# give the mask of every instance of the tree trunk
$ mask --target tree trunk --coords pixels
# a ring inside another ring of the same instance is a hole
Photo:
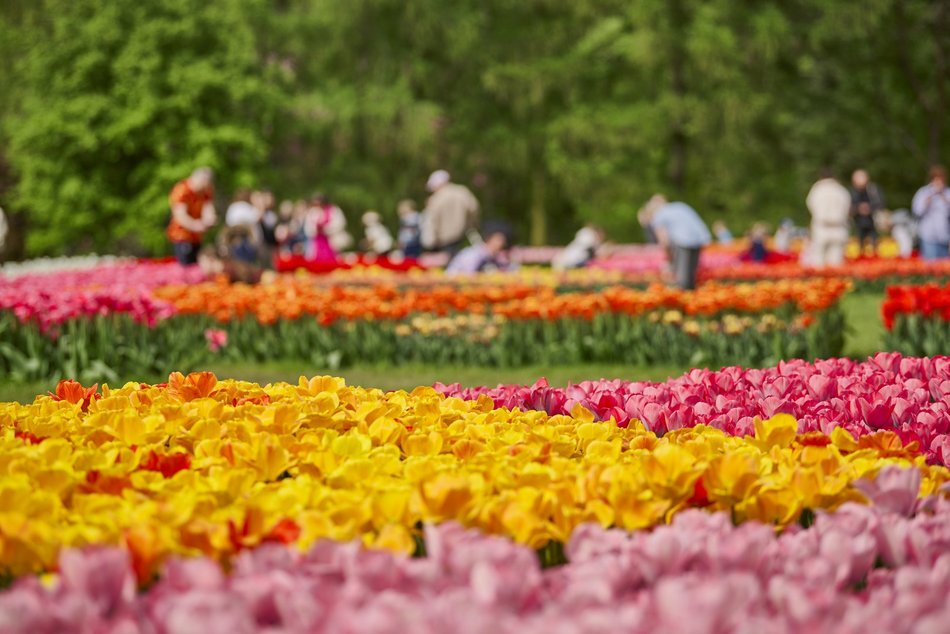
[[[530,230],[530,244],[536,246],[542,246],[546,244],[547,235],[546,196],[546,174],[542,164],[535,162],[531,169],[531,191],[529,212]]]
[[[684,46],[688,18],[683,0],[668,0],[670,15],[671,32],[668,36],[671,42],[670,55],[671,88],[679,107],[682,103],[687,91],[685,75],[686,57]],[[669,178],[672,186],[676,192],[681,194],[685,188],[687,155],[687,141],[682,111],[674,112],[671,121]]]

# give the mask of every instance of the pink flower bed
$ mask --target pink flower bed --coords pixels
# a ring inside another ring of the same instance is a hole
[[[10,278],[0,277],[0,309],[12,310],[20,321],[35,320],[44,332],[56,325],[78,317],[124,313],[130,314],[137,321],[151,325],[175,313],[175,308],[166,302],[152,298],[149,290],[163,285],[195,283],[203,280],[204,276],[198,267],[183,268],[176,263],[142,261],[102,265],[84,269],[59,271],[52,273],[32,273]]]
[[[667,257],[663,248],[656,245],[632,245],[626,248],[614,248],[608,256],[594,260],[589,266],[598,269],[635,274],[660,274],[667,268]],[[731,267],[741,263],[741,252],[735,249],[709,248],[702,251],[700,258],[700,270],[706,270],[719,269]]]
[[[435,385],[444,394],[473,400],[484,394],[492,398],[496,407],[542,410],[552,414],[568,414],[577,403],[592,411],[599,420],[613,419],[622,426],[637,418],[657,434],[705,423],[734,435],[753,435],[755,417],[768,418],[778,413],[789,413],[799,421],[799,432],[819,431],[829,434],[836,427],[842,427],[856,437],[887,429],[896,432],[905,444],[916,441],[930,462],[950,466],[950,357],[906,358],[894,353],[881,353],[863,363],[841,358],[810,363],[799,360],[781,363],[776,367],[762,370],[731,367],[716,371],[695,369],[678,378],[664,382],[588,381],[562,388],[551,387],[543,379],[531,387],[504,385],[493,388],[462,388],[458,385]]]
[[[362,548],[358,543],[320,542],[306,554],[272,544],[241,554],[229,576],[212,560],[201,558],[169,561],[155,585],[137,593],[131,563],[123,550],[100,548],[62,553],[58,579],[46,585],[35,578],[24,578],[0,596],[0,631],[8,634],[82,632],[241,634],[255,632],[633,632],[913,632],[921,634],[945,632],[950,612],[950,501],[932,498],[916,503],[920,473],[891,467],[865,488],[879,502],[871,507],[848,503],[833,514],[819,514],[813,527],[776,533],[773,527],[752,522],[734,526],[727,514],[687,510],[654,531],[622,532],[585,524],[566,546],[568,565],[542,570],[535,552],[502,538],[486,536],[453,524],[426,527],[427,556],[415,559]]]

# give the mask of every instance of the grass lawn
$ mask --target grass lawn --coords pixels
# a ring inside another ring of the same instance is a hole
[[[848,326],[845,343],[845,356],[862,359],[882,351],[883,343],[884,329],[881,312],[881,307],[883,300],[883,294],[875,293],[849,293],[842,301],[842,306]]]
[[[561,366],[531,366],[519,368],[485,368],[481,367],[412,365],[399,367],[373,366],[357,366],[333,371],[293,362],[271,362],[263,364],[213,364],[206,369],[213,371],[221,378],[235,378],[264,384],[279,381],[296,382],[300,375],[332,374],[344,377],[349,384],[376,387],[387,390],[408,389],[440,381],[444,383],[460,383],[465,386],[494,385],[501,383],[531,384],[541,377],[546,377],[553,386],[593,379],[661,380],[682,374],[690,368],[672,366],[583,365]],[[883,327],[880,315],[880,308],[883,297],[879,294],[850,294],[844,298],[842,305],[849,327],[846,338],[845,356],[861,359],[880,351],[882,346]],[[0,401],[30,402],[35,396],[54,389],[54,384],[42,382],[27,384],[0,384]],[[143,377],[129,377],[137,381]]]

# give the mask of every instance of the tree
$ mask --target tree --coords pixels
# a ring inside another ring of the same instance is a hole
[[[111,249],[119,239],[130,236],[153,250],[163,243],[162,230],[168,214],[167,191],[197,165],[207,164],[217,169],[225,185],[251,181],[267,158],[268,134],[278,113],[279,77],[259,60],[251,14],[264,3],[229,0],[213,3],[185,0],[138,3],[103,3],[90,0],[45,0],[30,13],[29,35],[45,45],[29,47],[16,67],[16,79],[24,85],[23,97],[5,125],[10,145],[10,160],[19,180],[14,203],[29,211],[28,246],[33,253],[53,253],[70,244],[79,249]]]
[[[740,230],[756,221],[791,216],[805,222],[804,196],[818,169],[828,163],[844,178],[857,166],[868,167],[895,207],[907,204],[928,163],[941,159],[950,125],[947,93],[950,5],[930,0],[678,0],[633,3],[615,0],[458,0],[449,6],[439,0],[220,0],[163,0],[134,4],[93,0],[9,0],[0,7],[0,54],[14,62],[0,69],[0,182],[0,202],[30,220],[29,247],[34,254],[86,248],[110,249],[127,236],[153,252],[162,248],[168,188],[199,162],[217,167],[222,194],[236,185],[269,185],[283,198],[325,191],[350,214],[375,207],[393,222],[395,203],[408,195],[421,200],[427,173],[442,167],[473,188],[488,216],[507,219],[523,242],[564,242],[583,221],[600,224],[618,241],[638,238],[634,211],[657,190],[689,202],[710,220],[721,217]]]

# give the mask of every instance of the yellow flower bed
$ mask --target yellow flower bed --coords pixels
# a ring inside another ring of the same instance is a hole
[[[852,483],[890,464],[916,465],[923,474],[922,496],[935,492],[948,478],[947,468],[926,465],[923,458],[886,433],[856,440],[846,433],[796,435],[797,423],[785,414],[757,424],[755,438],[736,438],[706,426],[680,430],[659,438],[634,421],[626,428],[593,420],[592,415],[578,406],[571,417],[495,409],[487,397],[474,401],[446,398],[429,388],[392,393],[346,386],[342,379],[323,377],[265,386],[235,381],[219,381],[209,374],[173,375],[165,386],[126,385],[118,389],[103,388],[100,399],[77,393],[63,401],[41,396],[31,405],[0,403],[0,568],[14,574],[52,569],[60,548],[90,544],[126,544],[141,575],[147,576],[168,553],[205,554],[224,560],[237,551],[269,540],[305,547],[320,538],[361,539],[368,544],[412,553],[419,523],[453,520],[536,547],[566,539],[584,521],[636,530],[667,521],[676,511],[691,506],[731,510],[737,521],[756,519],[782,526],[797,520],[803,509],[834,508],[847,500],[864,501]]]

